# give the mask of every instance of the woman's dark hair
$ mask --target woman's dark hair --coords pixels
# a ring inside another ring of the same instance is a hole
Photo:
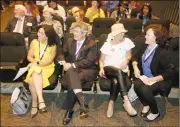
[[[98,5],[98,9],[102,8],[101,7],[101,1],[99,0],[94,0],[92,1],[97,1]]]
[[[38,32],[40,28],[43,28],[46,36],[47,36],[48,40],[47,41],[49,46],[57,45],[56,44],[57,35],[52,25],[40,25],[38,28]]]
[[[167,41],[168,37],[168,31],[165,27],[160,24],[152,24],[148,25],[145,29],[145,31],[146,31],[151,28],[152,28],[153,31],[155,36],[156,36],[156,43],[160,45],[158,46],[164,47]]]
[[[56,8],[55,6],[54,10],[58,10],[57,5],[57,0],[47,0],[48,6],[48,8],[49,6],[50,8],[49,3],[54,2],[56,3]]]
[[[139,19],[143,19],[143,11],[144,7],[147,7],[149,11],[147,15],[147,18],[150,19],[152,18],[152,6],[148,3],[144,3],[144,4],[141,9],[139,17]]]
[[[125,12],[121,12],[120,13],[120,9],[118,9],[122,6],[126,9],[127,9],[126,5],[123,3],[119,3],[118,6],[117,17],[116,17],[118,21],[120,15],[122,14],[121,13],[123,13],[124,18],[127,18],[127,16]],[[121,18],[122,18],[123,17],[121,17]]]

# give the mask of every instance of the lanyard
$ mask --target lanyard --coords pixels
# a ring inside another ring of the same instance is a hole
[[[40,46],[41,44],[40,43],[42,42],[39,42],[39,57],[41,61],[45,53],[48,46],[48,45],[47,43],[44,49],[42,53],[41,50]]]
[[[148,49],[147,51],[146,49],[146,51],[143,55],[143,63],[147,62],[146,61],[152,54],[158,46],[156,43],[156,46],[147,54]]]

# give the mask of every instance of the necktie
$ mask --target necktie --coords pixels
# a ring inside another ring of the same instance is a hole
[[[76,55],[76,59],[79,53],[79,51],[81,47],[81,43],[77,42]]]

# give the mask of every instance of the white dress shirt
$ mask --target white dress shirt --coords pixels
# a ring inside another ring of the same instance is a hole
[[[23,28],[25,16],[21,18],[18,18],[15,28],[13,31],[13,32],[17,32],[23,34]]]

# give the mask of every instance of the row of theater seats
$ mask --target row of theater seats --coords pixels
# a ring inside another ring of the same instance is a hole
[[[111,18],[95,18],[92,24],[92,33],[97,39],[99,38],[101,34],[107,34],[111,32],[111,26],[116,23],[116,20]],[[123,24],[124,24],[125,29],[127,29],[128,30],[127,35],[132,39],[133,39],[137,36],[143,34],[142,31],[142,20],[134,18],[130,18],[132,19],[121,19],[119,22]],[[152,24],[160,24],[167,28],[167,29],[169,33],[170,26],[170,22],[169,20],[157,19],[152,19],[147,21],[147,25]],[[66,25],[66,32],[64,33],[69,33],[69,30],[72,23],[76,21],[74,17],[68,17],[65,23]],[[58,16],[54,16],[54,19],[58,20],[62,25],[65,32],[64,26],[64,22],[62,18]],[[84,22],[89,23],[89,19],[86,17],[82,20],[84,20]]]
[[[13,79],[20,67],[26,66],[28,64],[25,62],[23,66],[23,61],[26,61],[27,52],[25,45],[24,39],[22,35],[18,33],[1,33],[1,37],[0,46],[1,50],[0,51],[1,59],[0,63],[1,67],[0,72],[0,82],[13,82]],[[172,86],[177,87],[178,87],[179,83],[179,38],[172,38],[169,42],[169,47],[168,45],[167,49],[170,53],[171,59],[171,63],[174,71],[173,76],[173,81]],[[59,79],[61,83],[61,90],[67,90],[67,84],[64,83],[64,79],[62,79],[62,75],[63,69],[58,63],[56,59],[55,62],[55,71],[51,77],[49,78],[51,85],[48,87],[44,89],[47,90],[51,90],[55,88],[56,88],[58,81]],[[100,87],[101,91],[109,91],[110,85],[109,86],[109,81],[101,78],[97,78],[95,81],[87,82],[86,81],[84,86],[83,84],[83,90],[86,91],[90,91],[94,83],[94,87],[93,87],[95,93],[97,91],[97,87],[96,84],[98,80]],[[133,54],[135,54],[138,50],[140,48],[144,45],[145,45],[145,40],[144,36],[137,36],[133,41],[135,44],[136,48],[133,49]],[[107,38],[107,34],[102,34],[99,39],[98,46],[98,51],[104,43]],[[65,44],[68,39],[68,38],[72,37],[72,34],[66,34],[64,38],[64,42]],[[21,82],[23,81],[26,74],[24,74],[21,78],[16,81]],[[92,39],[96,40],[95,39],[95,36],[91,35]],[[132,73],[131,77],[133,75],[133,71],[131,67],[130,70]],[[38,36],[34,36],[35,39]],[[98,69],[98,65],[97,63],[97,67]]]

